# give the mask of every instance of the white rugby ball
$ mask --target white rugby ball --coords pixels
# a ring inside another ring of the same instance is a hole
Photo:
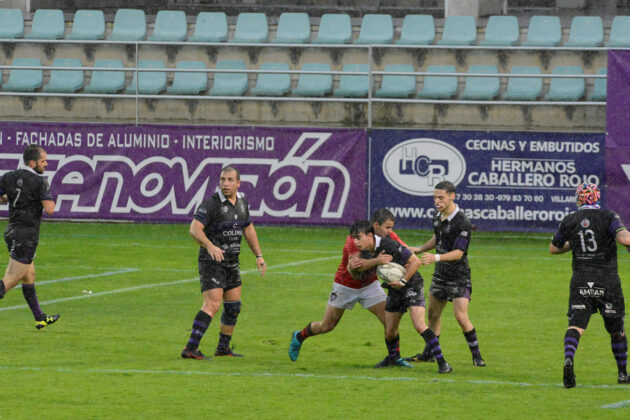
[[[379,279],[385,282],[389,283],[398,281],[406,273],[406,269],[398,263],[390,262],[385,264],[377,266],[377,275]]]

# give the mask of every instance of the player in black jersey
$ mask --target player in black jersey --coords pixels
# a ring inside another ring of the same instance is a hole
[[[55,322],[59,319],[59,315],[46,315],[40,308],[35,288],[35,270],[33,261],[38,243],[42,211],[52,216],[55,208],[55,203],[50,193],[47,179],[42,176],[47,166],[47,155],[43,148],[36,145],[28,145],[23,154],[24,166],[16,170],[5,173],[0,179],[0,204],[9,203],[9,220],[4,235],[10,256],[8,265],[0,286],[0,299],[9,290],[22,281],[22,292],[35,318],[37,330]]]
[[[435,269],[430,289],[428,316],[428,325],[439,338],[441,327],[441,314],[448,301],[453,301],[454,315],[462,330],[472,355],[473,366],[482,367],[486,365],[480,353],[476,331],[468,316],[468,307],[472,292],[471,275],[467,257],[468,248],[471,238],[472,226],[466,215],[459,208],[454,201],[455,197],[455,185],[448,181],[442,181],[434,187],[434,202],[437,210],[433,218],[434,236],[417,250],[422,254],[420,261],[424,266],[435,262]],[[406,359],[409,361],[432,361],[432,354],[426,347],[423,352]],[[436,254],[425,252],[436,248]]]
[[[233,352],[229,345],[236,322],[241,309],[241,282],[239,264],[239,255],[243,235],[256,258],[257,267],[263,277],[266,271],[266,264],[261,252],[255,228],[250,219],[248,203],[238,189],[240,185],[240,172],[232,166],[225,166],[220,173],[219,190],[201,204],[196,211],[190,227],[190,234],[200,246],[198,261],[203,305],[194,320],[189,341],[181,354],[182,358],[201,359],[208,359],[199,349],[199,344],[211,321],[223,301],[219,342],[214,356],[243,356]]]
[[[591,315],[599,311],[603,318],[606,330],[610,333],[612,351],[618,367],[618,383],[630,383],[630,378],[626,369],[628,344],[624,328],[625,307],[617,263],[617,242],[630,248],[630,234],[615,212],[600,208],[600,192],[596,184],[584,183],[578,186],[576,192],[577,211],[566,216],[562,221],[550,244],[550,254],[559,254],[572,251],[572,276],[570,286],[568,317],[568,328],[565,335],[564,344],[565,357],[563,377],[564,387],[571,388],[576,386],[574,370],[574,357],[580,338],[588,325]]]
[[[425,341],[432,354],[438,362],[439,368],[438,373],[447,373],[452,372],[452,368],[443,357],[438,339],[430,328],[425,324],[425,303],[422,277],[417,271],[421,261],[412,251],[395,240],[375,235],[373,224],[366,220],[358,220],[351,226],[350,235],[354,241],[356,247],[362,251],[361,257],[367,259],[374,258],[383,252],[392,256],[392,261],[406,267],[406,272],[399,281],[382,285],[388,290],[385,308],[385,339],[388,352],[388,356],[376,365],[377,368],[393,366],[412,367],[405,360],[400,357],[399,338],[399,324],[403,314],[409,310],[411,319],[415,328]]]

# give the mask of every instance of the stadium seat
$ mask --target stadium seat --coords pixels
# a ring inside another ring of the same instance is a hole
[[[276,37],[273,41],[275,43],[293,43],[297,44],[302,43],[309,43],[311,34],[309,14],[305,13],[282,13],[279,18]]]
[[[391,15],[387,14],[367,14],[363,16],[359,37],[355,40],[355,44],[389,44],[393,43],[394,33],[393,21]]]
[[[563,46],[570,47],[598,47],[603,45],[604,36],[602,19],[598,16],[575,16],[572,20],[570,29],[569,38]]]
[[[549,88],[546,99],[550,101],[578,101],[585,95],[585,82],[584,78],[551,78]],[[582,68],[578,66],[559,66],[552,69],[552,74],[583,74]]]
[[[418,93],[418,97],[426,99],[447,99],[456,95],[458,88],[458,76],[436,76],[426,75],[424,79],[422,90]],[[452,65],[432,65],[427,67],[426,72],[443,73],[456,73],[456,68]]]
[[[333,82],[333,78],[332,74],[300,74],[296,88],[293,90],[293,94],[297,96],[312,96],[319,97],[324,96],[332,92]],[[329,64],[321,63],[304,63],[301,70],[306,71],[331,71],[331,68]]]
[[[62,10],[56,9],[39,9],[35,11],[32,22],[31,32],[25,36],[26,38],[33,39],[59,39],[64,37],[65,33],[65,23]]]
[[[220,42],[227,41],[228,37],[228,27],[226,14],[223,12],[202,12],[198,14],[195,25],[195,33],[187,40],[191,42]]]
[[[480,43],[480,45],[491,46],[512,46],[517,44],[519,40],[519,26],[518,19],[514,16],[491,16],[486,26],[484,39]]]
[[[264,96],[282,96],[288,93],[291,89],[291,77],[289,73],[259,73],[258,76],[256,85],[252,88],[251,92],[253,95]],[[260,68],[262,70],[289,70],[289,65],[286,63],[263,63]]]
[[[503,99],[507,100],[530,101],[536,100],[538,98],[542,95],[543,83],[542,78],[536,78],[532,77],[528,78],[520,77],[509,77],[506,91],[504,95]],[[511,71],[511,74],[541,74],[541,69],[537,66],[514,66]]]
[[[94,67],[89,84],[85,87],[84,91],[91,93],[116,93],[122,90],[125,85],[125,75],[124,71],[114,71],[96,70],[99,68],[124,68],[123,64],[121,60],[110,60],[98,59],[94,61]]]
[[[593,90],[587,98],[591,101],[606,101],[607,95],[607,78],[596,78],[594,82]],[[607,68],[600,68],[596,74],[603,74],[603,75],[607,74]]]
[[[105,35],[105,20],[103,11],[99,10],[78,10],[75,14],[71,32],[67,37],[67,39],[81,40],[91,40],[104,39]]]
[[[161,10],[157,13],[152,36],[147,39],[150,41],[163,41],[180,42],[185,40],[187,36],[187,23],[185,11],[173,11]]]
[[[445,21],[442,37],[438,42],[439,45],[459,45],[463,46],[467,45],[471,45],[476,41],[477,31],[475,19],[473,16],[448,16]]]
[[[381,88],[375,92],[375,97],[386,97],[407,98],[414,94],[416,89],[416,77],[413,75],[389,75],[385,74],[382,78]],[[385,72],[415,72],[413,65],[401,64],[394,64],[385,66]]]
[[[264,43],[268,41],[268,29],[267,16],[263,13],[240,13],[237,18],[236,26],[233,38],[229,41],[237,43]]]
[[[405,45],[429,45],[434,43],[435,39],[435,25],[433,15],[406,15],[403,20],[400,39],[395,43]]]
[[[214,83],[208,94],[212,96],[240,96],[248,89],[248,78],[247,73],[222,73],[216,72],[214,75]],[[245,63],[241,60],[223,60],[217,62],[216,69],[228,70],[229,69],[245,69]]]
[[[208,74],[204,72],[175,72],[172,85],[167,89],[167,93],[189,95],[198,94],[207,90],[208,84]],[[177,63],[176,69],[206,69],[205,63],[200,61],[181,61]]]
[[[369,83],[369,78],[367,74],[369,69],[368,64],[344,64],[342,71],[345,72],[365,72],[366,76],[358,75],[341,75],[339,86],[334,92],[334,97],[363,97],[368,95]]]
[[[534,16],[530,19],[526,39],[522,45],[527,46],[531,46],[550,47],[557,46],[561,43],[562,37],[562,30],[560,18],[557,16]]]
[[[467,76],[465,82],[464,90],[461,98],[469,100],[490,100],[498,96],[500,89],[500,81],[499,77],[479,77]],[[493,65],[471,65],[468,69],[468,73],[471,74],[477,73],[479,74],[498,73],[497,67]]]
[[[44,86],[43,91],[47,92],[68,93],[72,93],[77,91],[83,87],[84,81],[84,75],[83,70],[51,70],[49,82]],[[81,67],[82,63],[80,59],[57,58],[53,62],[53,67]]]
[[[9,39],[22,38],[24,35],[24,21],[22,11],[21,9],[0,9],[0,38],[5,39]]]
[[[112,33],[108,38],[110,40],[133,41],[144,40],[146,37],[147,29],[145,13],[143,10],[133,9],[118,9],[115,15]]]
[[[139,81],[138,86],[138,94],[157,94],[166,90],[167,84],[167,79],[166,72],[145,72],[139,71],[138,73],[134,72],[131,84],[127,87],[126,92],[130,94],[136,93],[136,77]],[[143,68],[160,69],[165,68],[164,62],[157,60],[138,60],[138,67]]]
[[[614,16],[610,30],[609,38],[605,45],[608,47],[630,47],[630,16]]]
[[[12,91],[25,92],[34,91],[42,86],[43,80],[43,74],[42,70],[32,69],[10,69],[8,82],[4,85],[3,90],[8,91]],[[12,65],[15,66],[41,66],[41,61],[37,58],[14,58]]]
[[[317,44],[342,44],[351,42],[352,38],[352,28],[350,16],[347,14],[325,14],[321,17],[317,36],[313,42]]]

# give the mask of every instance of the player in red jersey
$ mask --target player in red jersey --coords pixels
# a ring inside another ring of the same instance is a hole
[[[303,341],[309,337],[330,332],[337,326],[342,316],[346,310],[351,310],[358,301],[363,307],[373,313],[385,327],[385,305],[386,295],[379,283],[373,268],[391,261],[392,257],[384,253],[378,254],[374,259],[360,259],[360,250],[355,246],[353,238],[348,234],[343,248],[342,259],[336,272],[332,289],[322,321],[311,322],[302,330],[293,332],[289,348],[289,356],[292,361],[297,360]],[[392,231],[395,221],[394,215],[387,209],[379,209],[374,214],[372,220],[375,233],[380,236],[387,237],[397,241],[406,247],[407,245]]]

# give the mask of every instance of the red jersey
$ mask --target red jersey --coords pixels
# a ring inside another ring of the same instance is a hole
[[[351,255],[357,254],[361,251],[355,246],[353,239],[348,234],[343,250],[342,259],[335,275],[335,282],[350,288],[357,289],[365,287],[378,280],[376,274],[375,270],[370,270],[360,273],[360,278],[353,278],[347,268],[348,262]],[[407,248],[407,245],[392,231],[388,236],[388,237],[398,242]]]

